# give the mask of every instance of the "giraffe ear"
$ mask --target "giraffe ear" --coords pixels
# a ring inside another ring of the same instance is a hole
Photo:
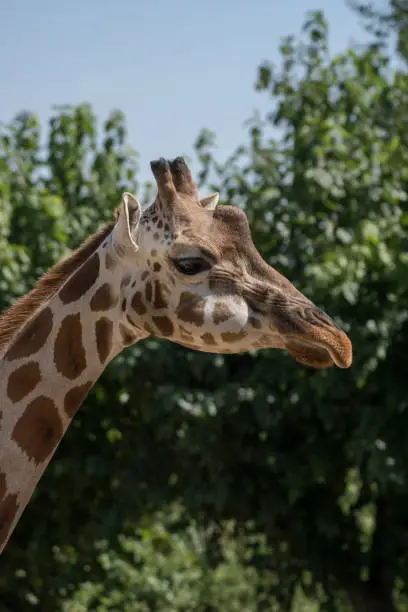
[[[218,205],[219,199],[219,194],[220,193],[216,192],[215,193],[200,199],[200,203],[203,208],[207,210],[215,210],[216,206]]]
[[[136,235],[142,212],[141,206],[137,199],[131,194],[126,192],[122,196],[121,204],[119,208],[115,213],[117,221],[114,230],[114,242],[116,250],[120,253],[130,249],[136,252],[139,248],[136,242]]]

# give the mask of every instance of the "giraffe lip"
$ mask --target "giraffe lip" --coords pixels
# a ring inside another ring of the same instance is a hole
[[[348,337],[344,332],[333,326],[332,328],[323,329],[321,328],[315,329],[307,335],[286,335],[284,338],[285,345],[290,354],[297,360],[304,363],[308,363],[313,366],[322,368],[331,366],[335,364],[339,368],[345,369],[350,367],[352,363],[352,344]]]

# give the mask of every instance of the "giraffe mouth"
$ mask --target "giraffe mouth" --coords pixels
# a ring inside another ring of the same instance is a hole
[[[326,313],[309,301],[297,301],[292,308],[281,309],[274,313],[274,325],[281,337],[284,347],[294,359],[300,363],[316,368],[325,368],[335,365],[340,368],[350,368],[352,361],[352,343],[348,337],[334,322]]]
[[[286,336],[284,339],[285,347],[293,358],[300,363],[304,365],[308,365],[315,368],[326,368],[335,365],[340,368],[350,368],[352,361],[352,346],[350,341],[346,334],[335,327],[333,331],[325,330],[319,330],[311,335],[311,337],[291,336]]]

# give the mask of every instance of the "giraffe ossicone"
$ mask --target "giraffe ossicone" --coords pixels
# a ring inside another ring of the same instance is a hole
[[[218,193],[199,199],[196,185],[184,160],[179,157],[172,161],[160,159],[150,164],[159,191],[155,200],[144,212],[134,195],[125,193],[115,214],[116,220],[88,239],[86,243],[46,273],[31,292],[23,297],[0,317],[0,552],[4,548],[34,489],[76,412],[108,363],[124,348],[151,335],[177,343],[194,350],[224,354],[271,348],[285,349],[300,363],[317,368],[336,366],[347,369],[352,363],[352,345],[347,335],[288,280],[264,261],[253,244],[246,215],[240,208],[219,204]]]

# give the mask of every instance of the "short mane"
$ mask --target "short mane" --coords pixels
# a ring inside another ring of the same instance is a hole
[[[64,259],[57,263],[46,272],[37,282],[34,288],[27,294],[23,296],[5,312],[0,318],[0,350],[5,348],[9,344],[11,340],[40,306],[49,300],[58,290],[63,284],[74,272],[77,268],[85,262],[111,232],[114,226],[113,222],[105,224],[97,233],[90,236],[79,248],[75,250]]]

